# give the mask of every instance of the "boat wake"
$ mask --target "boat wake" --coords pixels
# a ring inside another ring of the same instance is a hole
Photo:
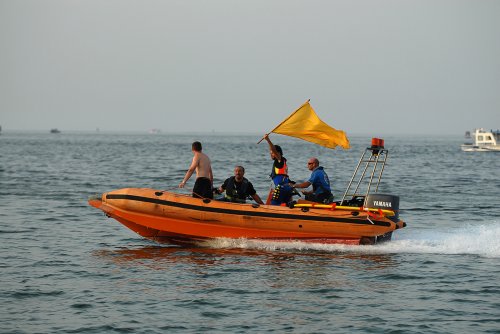
[[[451,230],[418,232],[407,238],[397,238],[387,243],[367,246],[363,245],[320,244],[300,242],[266,241],[245,239],[231,239],[221,238],[203,242],[200,246],[212,248],[227,248],[256,249],[272,251],[278,250],[301,251],[316,251],[364,254],[390,254],[394,253],[419,254],[475,255],[490,258],[500,258],[500,225],[500,221],[485,225],[467,225]]]

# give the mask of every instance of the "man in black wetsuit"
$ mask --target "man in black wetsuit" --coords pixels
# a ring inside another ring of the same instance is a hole
[[[234,170],[234,176],[231,177],[225,180],[223,184],[219,187],[218,192],[221,193],[225,191],[225,195],[224,200],[232,202],[245,203],[248,196],[251,196],[256,202],[260,204],[264,204],[261,199],[256,192],[251,182],[244,178],[244,174],[245,170],[242,166],[236,166]]]

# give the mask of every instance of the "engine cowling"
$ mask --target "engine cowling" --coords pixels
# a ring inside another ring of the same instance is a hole
[[[394,211],[395,216],[389,217],[393,220],[397,221],[399,218],[399,196],[397,196],[386,194],[381,194],[375,193],[377,194],[369,194],[366,198],[365,207],[385,209]]]

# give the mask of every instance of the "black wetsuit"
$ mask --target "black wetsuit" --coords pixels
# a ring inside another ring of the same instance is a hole
[[[252,196],[256,194],[256,192],[251,182],[250,182],[245,178],[243,178],[242,182],[236,182],[234,175],[224,181],[222,187],[226,193],[226,200],[234,202],[245,203],[247,196]]]

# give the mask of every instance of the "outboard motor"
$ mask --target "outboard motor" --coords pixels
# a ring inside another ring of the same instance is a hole
[[[388,218],[395,222],[399,221],[399,197],[393,195],[374,193],[376,194],[369,194],[366,198],[365,205],[364,203],[364,207],[385,209],[394,211],[395,215]]]
[[[400,197],[386,194],[380,194],[376,193],[374,194],[370,194],[366,197],[365,206],[372,208],[377,208],[389,210],[394,210],[395,215],[388,218],[396,223],[399,219],[398,220],[399,214],[399,198]],[[389,232],[382,235],[376,236],[376,243],[380,243],[390,241],[392,237],[392,232]]]

